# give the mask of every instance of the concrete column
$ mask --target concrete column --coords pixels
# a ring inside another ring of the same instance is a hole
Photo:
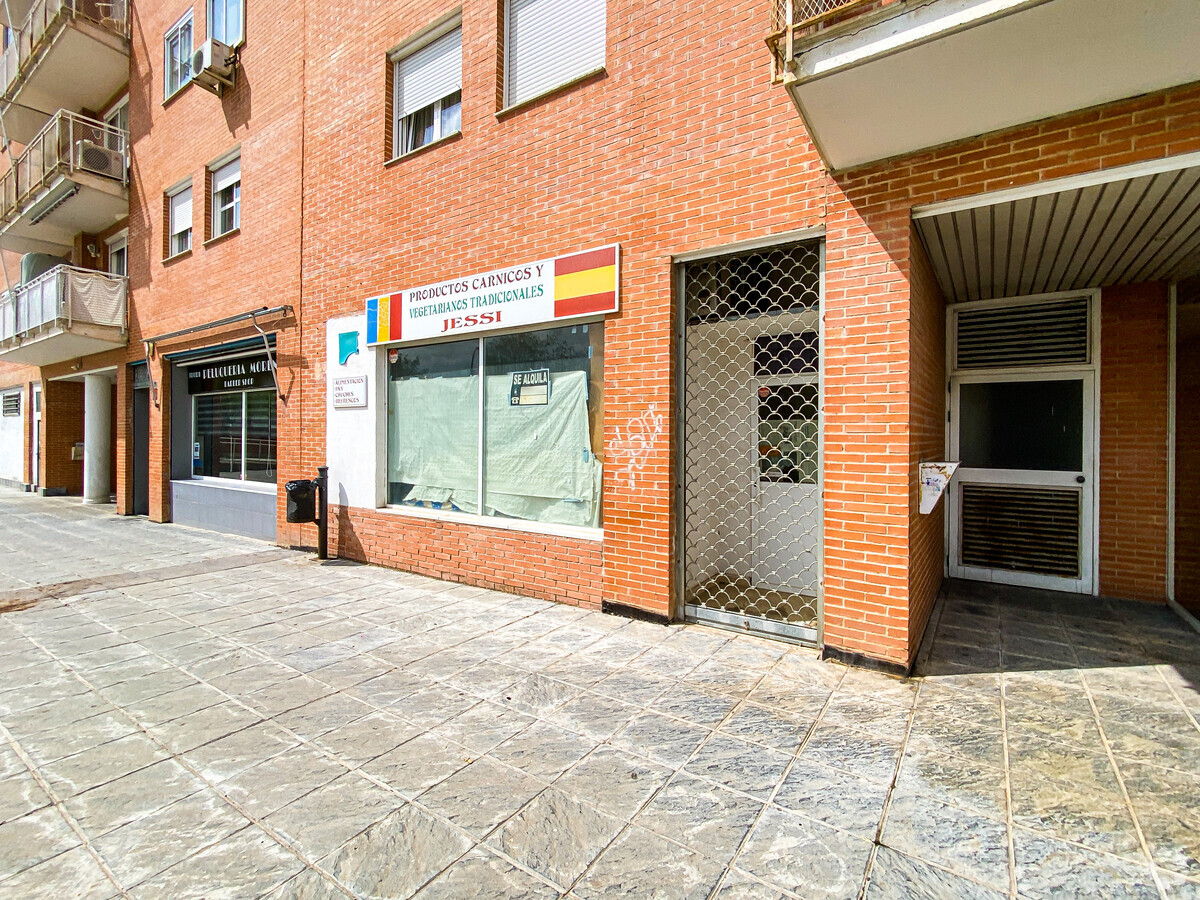
[[[111,417],[111,382],[107,375],[85,375],[84,380],[84,443],[83,498],[85,503],[106,503],[110,501],[111,487],[110,481],[112,424]]]

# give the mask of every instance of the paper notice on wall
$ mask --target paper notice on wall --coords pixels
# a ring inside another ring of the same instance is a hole
[[[936,506],[939,499],[945,491],[955,472],[959,466],[959,462],[921,462],[919,466],[920,496],[919,512],[923,515],[930,514]]]

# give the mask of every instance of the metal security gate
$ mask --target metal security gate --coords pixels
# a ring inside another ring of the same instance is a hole
[[[820,319],[822,247],[820,241],[807,241],[683,263],[679,272],[682,306],[682,421],[680,526],[682,599],[686,618],[813,643],[818,639],[821,544],[820,385]]]

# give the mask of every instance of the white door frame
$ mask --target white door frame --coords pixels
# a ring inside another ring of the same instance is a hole
[[[1098,565],[1099,554],[1100,370],[1100,290],[1091,289],[959,303],[947,306],[946,344],[947,400],[946,459],[959,461],[960,387],[962,383],[1064,380],[1082,379],[1084,383],[1084,436],[1081,517],[1080,578],[1073,579],[960,565],[961,484],[966,483],[1006,484],[1035,487],[1058,486],[1080,488],[1073,473],[1034,472],[959,468],[947,493],[946,538],[946,576],[1097,595],[1099,590]],[[1089,316],[1089,363],[1031,367],[1004,367],[956,371],[957,341],[956,315],[958,311],[1087,297]]]
[[[40,487],[40,460],[42,388],[40,384],[34,384],[31,391],[30,404],[31,425],[32,431],[30,449],[31,483],[35,489]]]

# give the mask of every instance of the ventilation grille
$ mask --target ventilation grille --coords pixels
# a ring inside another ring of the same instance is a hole
[[[1080,578],[1079,526],[1080,514],[1080,493],[1075,490],[1050,489],[964,484],[962,488],[962,523],[961,560],[963,565],[1069,578]]]
[[[1044,303],[1011,304],[999,307],[958,311],[957,316],[957,368],[961,370],[1073,364],[1087,364],[1089,360],[1089,306],[1087,298],[1073,298],[1067,300]]]

